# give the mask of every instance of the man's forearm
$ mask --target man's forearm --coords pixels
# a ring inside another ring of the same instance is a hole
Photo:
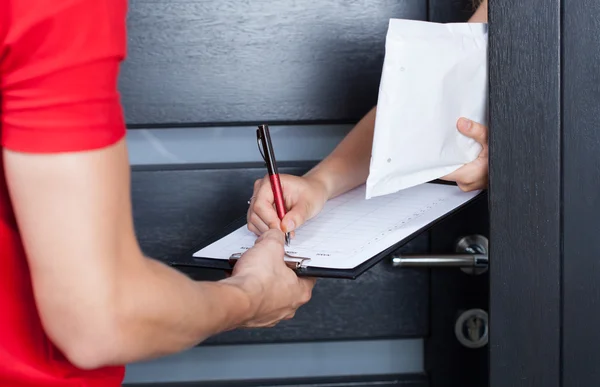
[[[195,281],[155,260],[145,258],[142,273],[130,273],[119,288],[117,316],[119,337],[117,341],[121,347],[115,352],[115,356],[110,363],[115,364],[123,364],[143,359],[174,353],[196,345],[210,336],[237,327],[251,317],[252,311],[250,296],[227,280],[217,282]]]
[[[262,299],[262,289],[248,279],[243,288],[233,285],[234,278],[215,283],[196,282],[162,263],[144,257],[136,240],[130,201],[130,175],[125,142],[95,151],[47,155],[28,154],[3,150],[7,181],[27,256],[37,308],[45,332],[70,361],[81,368],[94,368],[111,364],[122,364],[178,351],[194,345],[211,335],[240,325],[251,319],[257,310],[254,304]]]
[[[216,282],[195,281],[156,260],[145,258],[139,252],[139,258],[123,260],[124,264],[114,276],[115,282],[110,297],[104,298],[107,305],[94,316],[82,317],[82,324],[86,325],[85,333],[77,335],[62,343],[61,347],[71,362],[83,369],[92,369],[113,365],[120,365],[176,353],[194,346],[211,336],[238,327],[252,318],[256,306],[251,304],[251,297],[258,296],[259,288],[246,285],[245,289],[257,291],[245,291],[236,285],[237,277]]]
[[[333,152],[314,168],[305,175],[317,179],[327,188],[329,198],[332,198],[350,190],[364,183],[368,177],[375,122],[376,110],[375,106],[370,112],[366,114],[340,143]]]

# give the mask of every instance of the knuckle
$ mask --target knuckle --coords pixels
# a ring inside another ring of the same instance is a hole
[[[249,217],[250,222],[256,224],[260,221],[261,221],[261,219],[256,212],[252,212]]]
[[[260,236],[261,234],[260,230],[253,224],[248,224],[248,227],[249,231],[253,232],[255,235]]]
[[[295,311],[293,311],[283,318],[285,320],[290,320],[294,318],[295,316]]]
[[[313,207],[311,203],[313,202],[307,200],[304,205],[304,209],[306,214],[310,214],[312,210]]]
[[[270,229],[279,229],[280,227],[280,221],[276,220],[278,221],[272,221],[267,224],[267,227]]]
[[[302,291],[299,299],[300,305],[303,305],[309,302],[312,297],[312,292],[310,288],[306,287],[307,288]]]
[[[253,209],[255,212],[260,213],[262,214],[266,212],[269,206],[267,206],[265,201],[257,199],[254,204]]]
[[[457,183],[458,187],[462,190],[461,191],[465,192],[469,192],[470,190],[469,186],[467,184],[461,183]]]
[[[474,184],[477,180],[477,176],[476,176],[471,173],[458,180],[457,183],[461,184],[464,186],[470,186]]]

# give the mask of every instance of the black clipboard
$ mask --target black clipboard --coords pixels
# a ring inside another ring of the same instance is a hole
[[[398,249],[418,236],[449,217],[454,215],[473,203],[482,198],[484,190],[469,200],[438,218],[367,260],[361,264],[351,269],[335,269],[316,267],[303,267],[293,268],[298,276],[345,279],[354,280]],[[232,270],[234,262],[223,259],[202,258],[193,256],[194,253],[226,236],[246,224],[246,217],[242,216],[231,223],[210,237],[197,244],[187,252],[178,257],[167,262],[170,266],[183,271],[190,268],[201,269],[212,269],[226,271]]]

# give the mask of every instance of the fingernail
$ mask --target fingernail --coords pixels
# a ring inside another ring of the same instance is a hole
[[[461,129],[467,131],[471,129],[472,125],[472,121],[465,118],[461,118],[459,121],[459,125]]]
[[[284,224],[285,232],[290,232],[294,230],[295,226],[295,225],[294,221],[290,220],[287,220]]]

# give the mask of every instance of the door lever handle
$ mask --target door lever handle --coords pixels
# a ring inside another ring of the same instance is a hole
[[[488,239],[480,235],[470,235],[460,238],[456,244],[455,249],[456,254],[444,255],[396,255],[392,256],[392,265],[395,267],[420,267],[437,268],[456,267],[468,274],[481,274],[487,271],[489,263],[488,250]]]

